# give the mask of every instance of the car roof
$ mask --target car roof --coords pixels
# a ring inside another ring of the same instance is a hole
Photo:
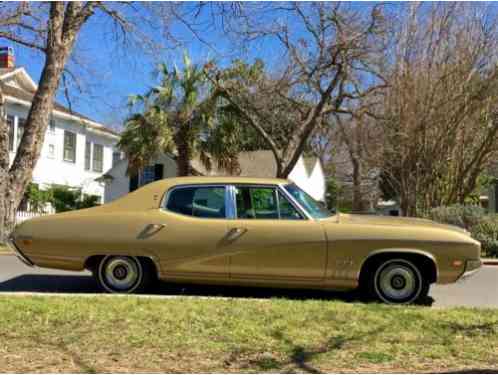
[[[289,181],[285,179],[271,178],[243,177],[221,176],[189,176],[187,177],[176,177],[163,179],[156,182],[156,184],[163,184],[166,188],[166,186],[171,187],[179,185],[198,184],[268,184],[273,184],[273,185],[285,183],[289,183]]]
[[[167,191],[172,188],[178,186],[201,184],[247,184],[276,185],[284,183],[289,183],[289,181],[284,179],[270,178],[238,177],[231,177],[215,176],[211,177],[203,176],[190,176],[188,177],[179,177],[167,178],[150,183],[120,198],[101,206],[101,210],[136,210],[153,209],[159,207],[161,201]]]

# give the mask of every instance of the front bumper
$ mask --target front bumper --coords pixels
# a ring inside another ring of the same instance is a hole
[[[472,276],[480,270],[482,266],[482,262],[479,258],[478,260],[467,260],[465,264],[465,268],[463,273],[460,277],[460,281],[466,279],[471,276]]]
[[[9,236],[6,243],[7,245],[15,254],[22,262],[28,266],[33,267],[34,263],[29,260],[19,249],[16,245],[13,238]]]

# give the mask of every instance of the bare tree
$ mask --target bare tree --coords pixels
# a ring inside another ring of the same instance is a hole
[[[334,117],[338,148],[343,146],[348,157],[350,168],[352,191],[352,210],[356,212],[364,212],[367,208],[365,205],[366,201],[371,201],[378,196],[378,172],[381,166],[380,162],[382,154],[382,149],[381,145],[382,133],[380,128],[372,117],[368,116],[365,111],[358,111],[346,116],[340,115]]]
[[[384,19],[380,8],[375,6],[367,10],[336,3],[312,3],[304,5],[297,3],[279,3],[270,9],[264,9],[265,15],[252,12],[246,13],[241,26],[236,31],[247,40],[262,38],[274,38],[283,52],[278,69],[252,74],[258,70],[247,66],[243,73],[239,63],[226,70],[211,69],[210,75],[212,82],[245,121],[257,131],[275,157],[278,177],[288,176],[305,148],[311,134],[324,115],[345,111],[343,103],[354,102],[385,85],[377,70],[383,49]],[[269,128],[278,128],[283,120],[286,125],[285,143],[277,142]]]
[[[0,242],[4,241],[14,224],[16,210],[31,179],[33,170],[40,155],[49,118],[53,108],[54,98],[81,29],[87,21],[97,13],[111,18],[119,30],[126,33],[130,24],[126,20],[115,4],[96,2],[57,2],[33,4],[24,3],[1,3],[0,8],[0,37],[22,46],[32,49],[42,54],[45,58],[44,64],[37,90],[34,95],[25,125],[25,130],[21,139],[15,158],[9,168],[8,131],[4,113],[0,117]]]
[[[411,216],[430,207],[461,202],[476,188],[477,178],[492,157],[497,155],[497,138],[498,124],[495,117],[498,82],[497,56],[498,38],[496,13],[490,12],[487,7],[460,3],[411,4],[405,8],[393,34],[392,63],[385,74],[390,86],[385,97],[382,116],[384,120],[377,122],[382,126],[385,141],[383,170],[385,181],[399,198],[402,214]]]

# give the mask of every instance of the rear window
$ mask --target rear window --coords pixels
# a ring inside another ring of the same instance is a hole
[[[225,201],[225,187],[186,187],[184,188],[176,188],[169,193],[166,208],[170,211],[181,214],[195,217],[206,218],[226,218]]]

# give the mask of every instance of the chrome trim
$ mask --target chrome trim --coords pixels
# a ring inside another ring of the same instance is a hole
[[[465,267],[464,271],[460,277],[459,280],[463,280],[468,278],[472,276],[481,270],[483,262],[479,259],[477,260],[467,260],[465,263]]]
[[[375,250],[368,255],[359,265],[359,269],[356,276],[358,280],[359,279],[361,271],[367,260],[375,256],[382,254],[391,254],[395,253],[400,254],[409,254],[407,255],[414,254],[424,256],[433,262],[436,270],[436,279],[435,284],[439,279],[439,267],[435,257],[431,253],[424,251],[416,249],[408,248],[387,248],[383,249],[379,249]]]
[[[226,217],[231,220],[235,219],[237,215],[236,212],[236,206],[235,189],[233,185],[226,185],[225,205],[226,211]]]
[[[11,235],[6,241],[7,247],[9,247],[22,262],[26,265],[30,267],[34,267],[34,263],[25,256],[18,248],[15,244],[14,239]]]
[[[273,188],[276,189],[285,196],[297,211],[303,216],[302,220],[316,220],[285,190],[284,185],[289,183],[276,184],[241,183],[201,183],[193,184],[175,185],[166,191],[161,200],[160,209],[166,211],[176,214],[189,217],[196,217],[170,211],[166,208],[171,193],[178,189],[185,188],[208,187],[223,187],[225,190],[225,218],[198,218],[201,219],[215,220],[226,219],[232,220],[237,218],[236,209],[236,203],[235,190],[236,186],[259,187]]]
[[[304,207],[285,189],[285,185],[289,184],[287,183],[282,183],[278,185],[279,190],[283,193],[283,194],[300,213],[306,218],[303,219],[312,220],[316,220],[315,218],[310,215]]]

